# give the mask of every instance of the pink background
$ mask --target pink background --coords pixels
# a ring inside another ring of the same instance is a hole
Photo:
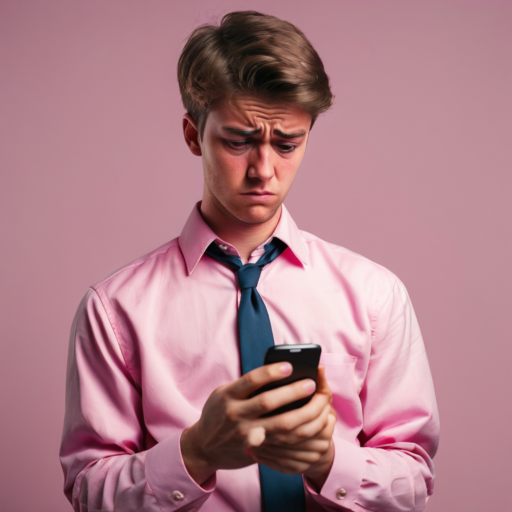
[[[429,512],[505,510],[510,502],[510,349],[512,110],[512,2],[508,1],[216,1],[54,1],[0,0],[0,144],[1,348],[0,361],[1,395],[0,510],[7,512],[71,510],[61,491],[62,477],[57,456],[61,432],[68,333],[74,312],[87,286],[116,268],[178,235],[193,203],[201,197],[201,161],[189,153],[181,137],[181,105],[174,71],[183,42],[194,27],[236,9],[253,8],[285,18],[301,27],[322,56],[336,95],[336,106],[315,125],[302,169],[286,203],[300,227],[380,262],[399,275],[409,289],[423,332],[436,386],[442,421],[442,440],[438,456],[436,492],[428,507]]]

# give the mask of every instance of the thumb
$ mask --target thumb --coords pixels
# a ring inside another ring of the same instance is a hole
[[[266,435],[265,429],[261,426],[249,429],[247,435],[247,443],[249,447],[255,447],[259,446],[264,442]]]
[[[329,396],[329,403],[332,403],[332,393],[328,384],[326,377],[325,365],[321,365],[318,367],[317,382],[316,380],[317,386],[317,393],[325,394],[325,395]]]

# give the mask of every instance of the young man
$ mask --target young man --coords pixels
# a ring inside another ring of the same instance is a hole
[[[289,22],[252,12],[235,12],[224,17],[220,27],[204,26],[193,32],[180,58],[178,76],[185,109],[183,128],[185,140],[192,153],[203,158],[204,197],[193,209],[180,237],[125,267],[91,287],[80,304],[71,333],[67,385],[66,415],[61,451],[66,494],[77,511],[233,511],[286,510],[421,511],[433,489],[434,470],[431,459],[436,451],[439,425],[432,382],[421,336],[406,290],[392,273],[360,256],[298,230],[283,203],[302,161],[311,127],[320,113],[330,108],[332,97],[322,62],[304,35]],[[323,349],[317,382],[305,380],[254,396],[259,387],[289,375],[293,368],[287,363],[263,366],[259,358],[248,372],[243,357],[265,337],[275,344],[318,343]],[[269,417],[261,415],[315,392],[311,401],[302,408]]]

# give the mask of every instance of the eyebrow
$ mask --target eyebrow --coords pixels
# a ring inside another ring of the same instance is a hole
[[[245,130],[233,127],[223,127],[223,130],[236,135],[244,137],[248,137],[257,134],[261,132],[261,127],[253,130]],[[303,131],[287,134],[278,129],[273,131],[277,135],[283,138],[288,139],[296,138],[304,136],[307,132]]]
[[[276,129],[275,131],[274,129],[274,133],[283,138],[289,139],[301,137],[305,135],[306,133],[306,131],[302,131],[294,133],[289,134],[285,133],[280,130]]]
[[[224,130],[230,133],[244,137],[246,137],[254,135],[261,132],[261,127],[253,130],[245,130],[237,128],[231,127],[223,127]]]

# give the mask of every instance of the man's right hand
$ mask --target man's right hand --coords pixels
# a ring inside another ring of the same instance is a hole
[[[285,445],[287,437],[292,443],[300,441],[296,438],[296,432],[307,432],[307,438],[301,435],[300,440],[303,446],[306,439],[324,439],[323,444],[318,442],[312,444],[317,452],[310,456],[312,464],[322,456],[331,437],[335,419],[330,404],[332,398],[326,382],[309,403],[299,409],[268,418],[260,418],[264,414],[284,405],[308,396],[314,392],[316,384],[310,379],[300,381],[251,397],[256,390],[265,384],[282,379],[291,373],[293,367],[288,363],[269,364],[249,372],[237,380],[214,390],[206,402],[199,421],[184,431],[181,437],[181,452],[187,471],[198,484],[203,484],[217,469],[235,469],[254,464],[255,460],[250,454],[250,448],[262,445],[267,435],[275,440],[275,435],[280,435]],[[322,367],[318,377],[325,379]]]

